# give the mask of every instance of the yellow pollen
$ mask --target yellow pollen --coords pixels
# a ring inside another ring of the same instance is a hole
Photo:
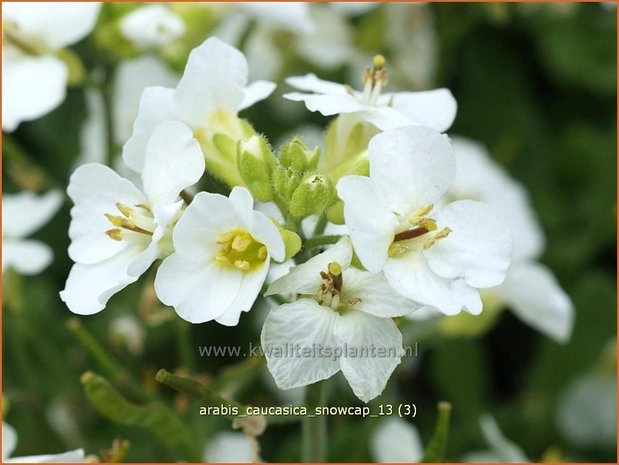
[[[103,215],[109,220],[112,225],[120,227],[122,226],[122,221],[124,219],[119,216],[113,215],[106,213]]]
[[[389,256],[397,256],[405,254],[409,249],[407,246],[399,242],[394,242],[389,246],[388,253]]]
[[[423,227],[429,231],[435,231],[437,228],[437,224],[435,220],[430,218],[423,218],[417,223],[419,227]]]
[[[133,210],[132,208],[117,201],[116,205],[117,209],[126,217],[128,218],[132,216]]]
[[[264,246],[260,248],[258,252],[258,258],[262,260],[265,260],[267,256],[267,250]]]
[[[229,258],[223,253],[219,253],[215,258],[216,261],[222,264],[226,264],[228,265],[232,264]]]
[[[446,238],[452,231],[449,227],[445,227],[439,231],[430,238],[424,242],[423,247],[424,250],[426,250],[432,246],[437,242],[442,239]]]
[[[235,260],[234,263],[234,267],[235,267],[244,271],[248,271],[249,270],[251,266],[249,262],[245,260]]]
[[[122,234],[121,229],[116,228],[105,231],[105,234],[112,239],[116,241],[121,241],[122,239],[121,232]]]
[[[373,64],[376,69],[379,70],[383,68],[386,62],[386,60],[383,55],[379,54],[373,57]]]
[[[340,264],[336,262],[331,262],[333,263],[329,263],[328,268],[329,273],[334,276],[338,276],[342,273],[342,269]]]
[[[215,262],[222,266],[231,267],[244,271],[250,271],[262,265],[266,260],[268,255],[267,248],[260,242],[255,239],[249,232],[241,230],[233,230],[226,233],[218,235],[215,239],[217,244],[221,247],[219,252],[215,257]]]
[[[216,242],[219,244],[225,244],[233,240],[237,234],[237,233],[238,232],[234,231],[227,232],[229,233],[218,235],[216,238]]]
[[[251,239],[240,235],[236,235],[238,236],[235,236],[231,243],[231,248],[236,251],[238,252],[242,252],[246,251],[251,244]]]

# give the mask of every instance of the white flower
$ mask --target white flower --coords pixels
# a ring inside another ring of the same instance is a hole
[[[197,194],[177,224],[173,233],[174,253],[164,260],[158,271],[155,282],[155,288],[158,296],[163,303],[174,307],[179,316],[192,323],[200,323],[215,320],[221,324],[231,326],[237,325],[241,314],[250,310],[266,278],[271,257],[280,263],[285,257],[285,247],[277,228],[264,214],[253,210],[253,200],[249,192],[244,187],[235,187],[228,198],[222,195],[203,192]]]
[[[483,415],[480,419],[480,423],[483,435],[491,450],[477,451],[469,453],[463,458],[463,461],[472,463],[499,462],[509,463],[530,462],[522,449],[504,436],[500,430],[494,418],[488,415]]]
[[[123,36],[129,40],[139,49],[149,49],[159,47],[168,44],[184,34],[185,30],[185,25],[179,16],[175,14],[166,6],[159,4],[154,4],[139,8],[124,16],[120,22],[120,30]]]
[[[375,461],[383,463],[412,463],[419,462],[423,456],[423,447],[417,430],[414,425],[398,417],[391,417],[381,422],[372,433],[370,440],[370,447]]]
[[[270,95],[276,85],[262,80],[247,85],[248,66],[244,57],[239,51],[216,38],[210,38],[191,52],[183,75],[176,89],[160,87],[150,87],[144,90],[132,135],[123,148],[123,158],[126,164],[135,171],[141,171],[144,163],[144,148],[154,128],[162,122],[173,120],[180,121],[191,127],[198,140],[209,139],[214,133],[232,130],[243,133],[239,120],[230,121],[230,117]],[[233,128],[221,128],[227,124],[235,125]]]
[[[2,126],[4,131],[14,131],[22,121],[28,121],[41,117],[55,108],[64,100],[69,73],[68,66],[55,54],[60,50],[81,40],[93,29],[101,4],[97,3],[41,2],[24,3],[20,2],[9,2],[2,7]]]
[[[210,438],[205,448],[203,459],[205,463],[250,463],[255,462],[255,450],[251,440],[243,433],[239,432],[222,432],[216,434]]]
[[[291,270],[288,274],[272,283],[265,295],[296,293],[302,295],[300,299],[272,310],[265,320],[261,336],[261,344],[267,360],[267,366],[280,389],[288,389],[314,383],[332,376],[341,370],[357,397],[367,402],[379,395],[403,355],[402,336],[391,318],[404,315],[417,309],[418,305],[397,295],[381,273],[376,275],[350,267],[352,249],[349,237],[344,237],[333,247]]]
[[[61,298],[75,314],[93,314],[103,309],[111,296],[136,280],[157,259],[170,252],[170,230],[181,211],[183,202],[178,199],[179,193],[199,180],[204,171],[204,160],[197,142],[188,128],[180,122],[168,122],[157,127],[147,145],[142,176],[143,191],[108,167],[98,164],[89,164],[79,167],[71,177],[68,193],[75,205],[71,211],[72,220],[69,230],[71,241],[68,254],[75,263],[70,272],[65,288],[60,294]]]
[[[456,155],[457,173],[449,194],[453,198],[474,198],[486,204],[497,214],[504,214],[513,234],[512,262],[504,283],[488,292],[510,308],[520,319],[558,342],[568,341],[572,330],[574,318],[573,306],[569,298],[561,288],[551,270],[537,261],[544,247],[544,236],[530,203],[525,189],[503,169],[493,161],[484,147],[477,143],[463,138],[454,138],[452,142]]]
[[[126,347],[132,353],[138,355],[142,353],[144,349],[145,329],[138,319],[130,315],[124,315],[114,319],[110,325],[110,336],[113,340],[117,341]]]
[[[62,202],[62,194],[57,191],[51,191],[39,197],[29,192],[23,192],[16,194],[3,194],[2,199],[2,272],[11,267],[24,276],[38,274],[51,263],[53,256],[51,249],[45,244],[36,240],[24,239],[29,235],[48,222],[61,206]]]
[[[393,288],[404,296],[423,304],[434,307],[449,316],[463,309],[473,314],[479,314],[483,308],[477,288],[495,287],[504,280],[511,256],[511,237],[508,225],[481,203],[469,200],[458,201],[442,206],[438,204],[452,183],[455,172],[455,157],[447,137],[429,128],[417,126],[386,131],[375,136],[369,143],[370,177],[348,176],[341,179],[337,186],[338,194],[344,202],[344,216],[356,251],[365,268],[374,273],[382,270]]]
[[[375,66],[367,70],[364,78],[365,86],[363,91],[356,91],[345,85],[319,79],[313,74],[288,78],[286,82],[297,89],[308,93],[292,92],[283,96],[291,101],[304,101],[308,110],[317,111],[326,116],[341,114],[351,114],[374,125],[381,130],[385,130],[414,125],[428,126],[442,132],[450,127],[455,117],[457,108],[455,100],[448,89],[441,89],[419,92],[382,93],[382,89],[386,82],[386,73],[383,57],[375,57]]]
[[[17,444],[17,435],[14,429],[6,423],[2,422],[2,463],[83,463],[86,461],[83,449],[78,449],[59,454],[16,457],[10,458]]]

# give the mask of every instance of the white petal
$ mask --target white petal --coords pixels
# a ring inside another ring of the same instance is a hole
[[[54,190],[48,192],[44,195],[38,196],[31,192],[23,191],[17,194],[3,194],[2,199],[2,233],[3,237],[17,238],[26,237],[47,223],[55,214],[62,204],[63,197],[60,191]]]
[[[108,167],[100,164],[88,164],[78,167],[71,177],[67,191],[75,205],[71,210],[71,223],[69,227],[69,235],[71,242],[69,249],[69,256],[76,262],[84,264],[91,264],[108,258],[122,250],[127,246],[127,241],[116,241],[109,238],[104,231],[114,228],[104,214],[119,214],[116,206],[117,202],[130,206],[148,202],[141,192],[129,181],[121,177]]]
[[[529,460],[522,449],[504,436],[493,417],[487,415],[483,415],[480,420],[482,432],[487,442],[491,447],[493,453],[500,458],[500,462],[529,462]]]
[[[387,260],[384,269],[384,273],[391,286],[401,295],[421,304],[431,306],[436,308],[446,315],[454,315],[463,310],[475,315],[480,313],[482,309],[482,303],[478,291],[468,285],[461,279],[449,280],[435,274],[427,265],[421,253],[413,252],[405,256]]]
[[[417,209],[437,202],[447,191],[454,179],[456,167],[454,153],[447,137],[427,127],[413,126],[383,132],[372,138],[369,144],[370,177],[377,193],[393,211],[406,215]]]
[[[431,269],[437,274],[446,278],[462,278],[472,287],[483,288],[495,286],[503,282],[511,260],[511,232],[506,221],[492,212],[489,207],[479,202],[468,200],[462,200],[451,203],[432,214],[439,228],[448,227],[453,231],[445,238],[440,240],[423,252]]]
[[[123,144],[130,138],[135,120],[137,116],[142,92],[148,87],[154,86],[175,87],[180,77],[170,70],[164,62],[154,56],[144,55],[131,60],[124,60],[120,63],[114,79],[113,110],[114,135],[118,144]]]
[[[362,176],[345,176],[338,182],[337,187],[338,196],[344,201],[344,217],[356,252],[365,268],[374,273],[381,271],[387,259],[389,247],[393,240],[398,223],[395,215],[380,199],[370,179]]]
[[[111,257],[92,265],[74,264],[69,274],[64,290],[60,292],[60,298],[73,313],[84,315],[94,314],[104,309],[108,301],[113,295],[138,279],[139,275],[128,275],[128,270],[133,260],[139,257],[143,250],[139,245],[134,245]]]
[[[73,44],[85,37],[93,28],[97,19],[101,4],[96,2],[48,2],[14,3],[4,4],[2,13],[3,21],[12,22],[24,37],[37,38],[46,46],[54,50]]]
[[[273,223],[273,222],[260,212],[254,211],[252,214],[252,228],[250,232],[254,238],[266,246],[270,257],[279,262],[283,261],[285,257],[285,245],[277,227]]]
[[[244,97],[239,107],[239,111],[250,107],[256,103],[269,97],[276,88],[276,84],[272,82],[260,80],[250,83],[244,90]]]
[[[22,121],[28,121],[36,119],[48,113],[59,105],[65,99],[68,71],[66,64],[54,56],[49,55],[33,56],[7,52],[3,46],[2,67],[3,71],[2,88],[2,125],[4,131],[14,131]]]
[[[270,285],[264,296],[279,294],[295,293],[305,295],[313,295],[318,292],[322,279],[320,275],[321,272],[326,272],[330,263],[335,262],[341,265],[342,269],[348,268],[352,258],[352,249],[350,239],[344,236],[338,243],[329,248],[325,251],[313,257],[306,262],[291,269],[289,273],[278,279]]]
[[[216,242],[217,236],[236,229],[242,230],[246,229],[246,223],[234,207],[230,199],[223,195],[201,192],[196,195],[191,203],[187,208],[176,225],[173,232],[174,250],[188,260],[196,260],[209,261],[220,251],[220,247]]]
[[[334,330],[337,343],[347,347],[340,359],[340,365],[343,373],[357,397],[366,403],[381,394],[395,368],[399,364],[404,353],[402,346],[402,336],[395,324],[390,318],[380,318],[361,312],[352,310],[337,319]],[[353,357],[351,351],[356,351],[357,356]],[[377,351],[372,355],[373,350]]]
[[[16,432],[13,427],[6,423],[2,421],[2,460],[4,461],[11,456],[17,444],[17,436]]]
[[[217,322],[226,326],[236,326],[239,321],[241,313],[250,311],[265,281],[269,267],[268,264],[269,258],[267,255],[267,262],[258,269],[242,273],[242,280],[237,294],[235,299],[228,307],[223,314],[216,319]]]
[[[574,309],[569,297],[561,288],[555,277],[548,268],[538,263],[520,261],[513,264],[509,270],[505,282],[497,290],[508,305],[519,318],[534,328],[542,332],[556,341],[564,343],[568,341],[572,332],[574,320]]]
[[[300,32],[309,32],[314,28],[310,16],[310,9],[309,5],[303,2],[239,2],[237,4],[250,13],[261,23],[297,34]]]
[[[185,122],[192,126],[203,126],[213,111],[220,109],[235,113],[239,110],[244,97],[248,71],[246,59],[241,52],[215,37],[211,37],[191,52],[183,76],[180,81],[175,94],[173,103],[175,112]]]
[[[193,136],[192,130],[183,123],[176,121],[169,121],[157,126],[148,142],[142,176],[144,188],[151,204],[168,204],[174,202],[182,190],[196,183],[201,178],[205,168],[204,157],[197,140]]]
[[[86,463],[84,449],[77,449],[59,454],[28,456],[16,457],[8,460],[7,463]]]
[[[373,453],[373,457],[376,462],[399,463],[405,463],[418,462],[422,459],[423,453],[423,447],[417,430],[414,425],[400,418],[389,418],[382,421],[374,431],[371,437],[370,447]]]
[[[284,98],[294,101],[303,101],[307,109],[313,112],[318,112],[325,116],[330,116],[339,114],[356,112],[365,110],[366,106],[358,102],[352,95],[344,94],[307,94],[294,92],[285,94]]]
[[[130,40],[138,49],[146,49],[163,46],[182,36],[185,30],[185,26],[180,17],[175,14],[168,8],[162,5],[154,4],[136,9],[123,17],[120,22],[120,31],[124,37]]]
[[[177,253],[174,253],[163,261],[158,270],[155,281],[155,289],[158,297],[165,304],[173,307],[181,318],[192,323],[202,323],[218,318],[227,310],[238,294],[243,274],[240,270],[232,269],[219,266],[213,261],[191,261]]]
[[[293,303],[283,305],[271,311],[265,321],[261,335],[261,345],[266,357],[268,368],[280,389],[288,389],[311,384],[330,377],[339,371],[339,363],[334,354],[336,347],[336,342],[334,336],[334,327],[339,314],[322,306],[312,299],[301,299]],[[309,351],[316,350],[309,356],[303,356],[303,350]],[[322,353],[318,354],[318,347],[322,347]],[[332,354],[326,354],[330,348]]]
[[[513,248],[512,255],[514,259],[529,258],[535,258],[539,256],[544,247],[544,235],[524,187],[514,179],[498,164],[492,159],[486,149],[481,145],[473,141],[460,137],[452,137],[452,143],[456,156],[457,171],[455,179],[450,192],[451,197],[459,199],[471,199],[478,200],[488,205],[496,214],[504,215],[512,231],[513,241]]]
[[[123,160],[127,166],[137,172],[141,172],[143,168],[147,143],[152,133],[157,126],[163,122],[175,119],[172,109],[172,103],[175,91],[164,87],[147,87],[143,92],[140,100],[138,112],[133,128],[133,133],[123,147]]]
[[[384,318],[404,316],[418,309],[421,305],[399,295],[391,286],[385,277],[382,273],[374,274],[353,268],[349,268],[344,271],[343,277],[344,301],[350,298],[357,298],[361,300],[354,304],[353,309]]]
[[[283,57],[275,40],[273,28],[267,25],[256,24],[249,34],[243,47],[246,58],[248,62],[249,74],[249,79],[256,79],[273,80],[278,79],[280,71],[283,66]]]
[[[384,101],[392,101],[391,106],[404,115],[416,125],[428,126],[440,132],[445,132],[452,124],[455,118],[457,110],[457,104],[451,92],[446,88],[427,91],[417,92],[400,92],[383,95]]]
[[[339,95],[349,95],[346,85],[320,79],[315,75],[310,73],[304,76],[296,76],[287,78],[285,82],[291,86],[299,90],[318,94]]]
[[[240,216],[245,222],[247,228],[251,229],[253,218],[252,214],[254,201],[249,191],[245,187],[237,186],[232,189],[229,198],[231,203]]]
[[[2,241],[2,270],[4,271],[9,268],[16,270],[19,274],[26,275],[34,275],[39,273],[45,269],[51,262],[53,258],[52,250],[45,244],[41,242],[33,240],[16,240],[6,239]]]
[[[252,445],[249,439],[244,433],[236,432],[222,432],[216,434],[209,438],[204,452],[203,459],[205,463],[250,463],[254,461],[254,457]]]
[[[414,122],[401,112],[393,108],[384,106],[385,107],[369,107],[361,113],[361,118],[366,121],[368,121],[382,131],[394,129],[414,125]]]

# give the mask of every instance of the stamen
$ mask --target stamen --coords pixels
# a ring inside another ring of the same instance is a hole
[[[122,233],[121,229],[116,228],[105,231],[107,232],[104,233],[113,240],[117,241],[121,241],[122,239]]]
[[[250,268],[250,264],[248,261],[244,260],[235,260],[234,263],[234,267],[235,267],[244,271],[248,271]]]
[[[267,256],[267,250],[265,246],[264,246],[260,248],[258,252],[258,259],[263,260],[265,260]]]
[[[246,251],[251,244],[251,239],[250,239],[246,237],[242,237],[241,235],[236,235],[232,241],[231,246],[232,249],[239,252],[242,252]]]
[[[227,243],[231,241],[236,237],[237,233],[236,231],[230,231],[230,232],[216,236],[216,242],[219,244],[223,244]]]
[[[437,242],[442,239],[446,238],[452,231],[449,227],[445,227],[430,238],[424,242],[423,247],[424,250],[426,250],[432,246]]]
[[[132,216],[133,210],[132,208],[117,201],[116,205],[117,209],[126,217],[128,218]]]
[[[221,264],[230,265],[232,264],[230,260],[224,253],[219,253],[215,258],[215,260]]]
[[[398,233],[394,236],[394,242],[409,240],[420,236],[429,232],[429,230],[425,227],[418,227],[413,229],[405,231]]]

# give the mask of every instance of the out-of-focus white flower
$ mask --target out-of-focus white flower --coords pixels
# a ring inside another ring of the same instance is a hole
[[[503,462],[507,463],[530,462],[522,449],[504,436],[498,426],[494,418],[488,415],[483,415],[480,419],[480,423],[483,435],[490,449],[488,450],[471,452],[464,457],[462,461],[474,463],[479,462],[483,463],[492,462]]]
[[[139,49],[151,49],[165,45],[173,41],[184,34],[185,30],[185,26],[181,18],[170,10],[167,6],[159,4],[154,4],[139,8],[124,16],[120,22],[120,30],[123,36],[133,43]]]
[[[111,338],[118,340],[124,344],[128,348],[130,352],[137,355],[143,353],[145,334],[144,326],[133,316],[129,315],[124,315],[113,320],[110,325],[110,334]]]
[[[344,202],[344,217],[358,257],[368,271],[375,273],[383,271],[392,287],[402,295],[422,304],[434,307],[448,315],[458,314],[462,309],[473,314],[479,314],[483,308],[478,289],[496,286],[504,280],[511,257],[511,236],[508,224],[482,203],[471,200],[461,200],[443,206],[439,205],[453,181],[456,167],[454,154],[447,137],[427,127],[413,126],[380,133],[371,140],[368,149],[371,176],[345,176],[338,182],[337,189],[339,196]]]
[[[205,448],[203,455],[203,460],[207,463],[250,463],[256,461],[255,452],[255,448],[251,441],[245,434],[238,432],[220,432],[210,438]]]
[[[304,102],[308,110],[320,112],[324,116],[343,114],[352,114],[360,120],[367,121],[381,130],[385,130],[414,125],[428,126],[440,132],[446,131],[452,124],[456,114],[457,105],[449,89],[440,89],[418,92],[381,93],[386,81],[386,73],[383,56],[376,56],[373,68],[367,70],[364,80],[365,86],[363,91],[357,91],[346,85],[322,80],[312,74],[288,78],[285,82],[304,92],[287,93],[283,96],[290,100]]]
[[[61,206],[62,202],[62,194],[58,191],[51,191],[39,197],[29,192],[23,192],[16,194],[3,194],[2,199],[2,267],[3,273],[6,269],[11,268],[24,275],[31,275],[38,274],[51,263],[53,256],[52,250],[45,244],[37,240],[24,239],[29,235],[48,222]]]
[[[93,29],[101,4],[94,2],[34,2],[30,3],[10,2],[2,7],[2,126],[4,131],[14,131],[22,121],[29,121],[41,117],[58,106],[65,98],[69,72],[67,64],[55,55],[58,51],[81,40]]]
[[[199,180],[204,171],[204,159],[197,142],[188,128],[180,122],[167,122],[156,128],[146,147],[142,175],[143,192],[108,167],[98,164],[81,165],[72,175],[67,192],[75,204],[71,211],[69,256],[75,263],[70,272],[65,288],[60,294],[61,298],[74,313],[86,315],[96,313],[103,309],[111,296],[136,280],[157,259],[171,253],[170,230],[181,212],[183,201],[178,200],[179,193]]]
[[[574,313],[572,303],[557,281],[551,270],[537,261],[544,247],[543,233],[531,206],[525,189],[503,169],[493,161],[483,146],[467,139],[455,137],[452,142],[456,155],[457,172],[449,194],[454,199],[474,198],[486,204],[497,214],[503,215],[511,228],[513,240],[512,262],[505,281],[499,286],[488,291],[494,296],[507,305],[523,321],[558,342],[566,342],[569,338],[573,327]]]
[[[287,274],[270,285],[265,295],[295,293],[303,297],[293,303],[285,304],[271,311],[265,321],[261,336],[261,342],[269,369],[280,389],[289,389],[314,383],[332,376],[341,370],[357,397],[367,402],[379,395],[403,355],[402,336],[391,318],[409,313],[420,307],[415,303],[401,297],[390,287],[382,274],[375,275],[350,267],[352,248],[349,237],[344,237],[334,246],[293,269]],[[383,352],[381,356],[368,355],[371,346]],[[311,351],[311,357],[302,354]]]
[[[59,454],[43,455],[16,457],[10,457],[14,450],[17,444],[17,435],[14,429],[6,423],[2,421],[2,463],[85,463],[85,455],[83,449],[79,449]]]
[[[275,225],[263,213],[253,210],[253,200],[248,190],[242,187],[235,187],[229,197],[200,191],[193,200],[177,224],[173,233],[174,253],[164,260],[158,271],[155,282],[155,288],[158,296],[163,303],[174,307],[179,316],[192,323],[200,323],[213,320],[227,326],[237,325],[241,314],[250,310],[266,278],[271,258],[280,262],[286,257],[284,243]]]
[[[256,81],[248,86],[247,81],[248,69],[246,60],[242,53],[217,38],[210,38],[191,52],[183,75],[176,89],[161,87],[149,87],[143,92],[132,135],[123,148],[123,158],[126,164],[135,171],[141,171],[144,163],[145,146],[154,128],[164,121],[181,121],[190,127],[198,139],[209,139],[214,133],[236,131],[243,134],[241,122],[235,118],[238,112],[267,97],[275,89],[275,84],[264,81]],[[208,160],[214,164],[218,160]],[[226,125],[234,126],[222,129]]]
[[[414,425],[400,418],[392,417],[381,422],[374,430],[370,438],[370,446],[375,462],[396,463],[412,463],[419,462],[423,456],[423,447],[417,430]]]

